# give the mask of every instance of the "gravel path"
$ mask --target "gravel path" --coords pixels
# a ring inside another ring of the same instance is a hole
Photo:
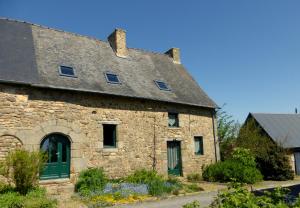
[[[181,208],[185,204],[193,201],[196,200],[200,201],[201,207],[207,207],[213,200],[216,195],[217,197],[217,192],[210,192],[206,193],[201,193],[194,195],[175,197],[164,199],[159,201],[147,202],[140,203],[129,205],[113,206],[116,208]]]

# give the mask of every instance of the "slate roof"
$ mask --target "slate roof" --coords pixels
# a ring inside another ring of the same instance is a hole
[[[275,114],[255,113],[250,113],[248,117],[248,118],[252,116],[259,124],[272,139],[276,142],[282,145],[286,148],[299,148],[300,146],[300,115],[298,114]]]
[[[122,96],[154,100],[198,106],[212,108],[216,108],[217,106],[200,87],[187,71],[182,64],[174,64],[172,59],[168,55],[129,48],[129,54],[127,58],[123,58],[117,57],[108,42],[99,40],[92,38],[19,21],[4,19],[0,19],[0,81],[26,84],[36,87],[46,87],[69,90],[83,91]],[[70,66],[74,67],[77,78],[64,77],[59,75],[58,69],[60,65]],[[107,71],[117,73],[122,83],[121,85],[111,84],[107,84],[104,74]],[[153,80],[161,80],[166,82],[172,90],[170,92],[159,90]]]

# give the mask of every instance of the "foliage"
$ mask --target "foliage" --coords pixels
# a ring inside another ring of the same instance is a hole
[[[293,204],[288,204],[286,201],[289,190],[285,188],[277,188],[271,192],[265,192],[263,196],[255,196],[255,194],[242,187],[241,184],[236,183],[232,184],[228,187],[228,190],[220,193],[217,198],[210,206],[212,208],[250,208],[248,207],[255,208],[294,208],[298,207],[297,202]]]
[[[113,193],[115,194],[110,194],[100,195],[94,196],[88,199],[86,202],[87,203],[89,208],[104,207],[108,206],[112,206],[115,204],[124,204],[147,200],[146,199],[150,197],[146,195],[130,195],[122,197],[119,193]]]
[[[186,193],[191,193],[195,192],[204,191],[204,189],[197,184],[186,184],[182,186],[184,187],[183,188]]]
[[[190,203],[188,203],[182,206],[184,207],[181,208],[200,208],[200,202],[196,200]]]
[[[217,121],[218,133],[218,137],[220,141],[228,140],[236,137],[238,133],[239,128],[239,124],[234,120],[232,116],[225,112],[225,111],[221,109],[217,111]]]
[[[237,146],[249,149],[254,155],[256,159],[257,166],[258,168],[264,176],[264,179],[269,180],[286,180],[293,179],[294,175],[287,155],[288,151],[283,148],[280,144],[275,144],[272,140],[262,133],[262,129],[258,126],[252,118],[241,128],[239,135],[236,142]]]
[[[7,192],[12,192],[16,189],[15,188],[8,184],[3,182],[0,182],[0,194],[9,193]]]
[[[234,120],[232,116],[227,113],[222,109],[217,110],[217,130],[218,136],[220,143],[220,148],[221,160],[223,160],[227,159],[230,155],[232,151],[235,146],[235,142],[240,126],[238,122]],[[224,108],[224,104],[223,107],[221,108]]]
[[[265,180],[291,180],[294,178],[294,174],[290,165],[290,162],[285,150],[281,147],[276,145],[268,152],[269,154],[267,158],[265,158],[257,157],[258,166],[264,176]]]
[[[249,167],[245,166],[238,162],[231,160],[228,160],[221,162],[207,166],[204,170],[203,175],[203,179],[207,181],[215,182],[216,181],[223,182],[227,182],[234,181],[252,184],[258,181],[262,180],[262,176],[258,169],[251,167]]]
[[[260,172],[256,167],[255,159],[251,154],[249,150],[238,148],[234,150],[231,158],[227,160],[210,165],[205,167],[202,175],[203,179],[207,181],[213,181],[226,182],[233,181],[253,184],[258,181],[262,180],[262,176]]]
[[[57,207],[57,203],[55,200],[51,200],[46,197],[46,193],[45,189],[41,189],[40,188],[36,189],[31,189],[26,195],[22,195],[17,192],[9,192],[2,194],[0,194],[0,207],[3,208],[49,208],[53,208]]]
[[[83,195],[88,195],[93,192],[102,192],[107,182],[107,177],[106,177],[102,168],[92,168],[82,171],[80,174],[77,182],[75,185],[75,191],[78,192]]]
[[[15,185],[17,191],[23,195],[27,194],[29,190],[33,188],[38,186],[38,179],[39,181],[38,175],[40,171],[43,167],[46,160],[45,154],[38,152],[30,152],[23,149],[19,149],[9,153],[4,163],[4,172],[7,177],[11,178]]]
[[[167,183],[167,182],[162,176],[158,175],[156,171],[152,170],[141,169],[136,171],[131,175],[129,175],[126,179],[127,182],[141,184],[147,184],[149,193],[150,194],[154,196],[158,196],[163,194],[165,193],[169,193],[174,189],[174,185],[170,183]]]
[[[190,182],[198,182],[202,181],[202,176],[198,173],[192,173],[187,175],[187,180]]]
[[[167,181],[167,183],[169,183],[173,185],[178,187],[182,187],[183,184],[182,183],[178,178],[178,177],[170,175],[169,174]]]
[[[249,149],[239,148],[235,148],[233,152],[232,151],[231,160],[232,160],[236,161],[240,163],[245,166],[250,167],[256,167],[255,157],[252,154]]]
[[[103,191],[104,194],[110,194],[119,193],[124,197],[131,195],[147,195],[148,193],[148,188],[146,184],[141,184],[123,183],[107,183]]]
[[[153,181],[157,180],[161,180],[163,179],[162,176],[158,175],[156,171],[152,170],[140,169],[141,170],[137,170],[132,174],[126,177],[128,178],[124,179],[128,182],[134,183],[138,183],[143,184],[141,183],[147,184],[151,183]]]

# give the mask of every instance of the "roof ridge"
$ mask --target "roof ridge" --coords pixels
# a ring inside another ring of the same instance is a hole
[[[263,113],[265,112],[261,113],[258,113],[250,112],[250,114],[257,114],[272,115],[296,115],[300,116],[300,114],[292,113]]]
[[[3,17],[0,16],[0,20],[5,20],[13,22],[17,22],[21,23],[28,24],[39,27],[46,29],[52,30],[54,31],[61,32],[76,36],[87,38],[93,40],[102,42],[106,43],[110,43],[106,40],[102,40],[92,36],[78,34],[78,33],[66,31],[64,30],[50,27],[39,24],[34,23],[26,21],[15,19]],[[168,56],[170,56],[164,53],[156,52],[144,49],[131,47],[128,47],[128,49],[131,49],[147,53],[149,53],[159,55]]]
[[[168,56],[169,58],[169,55],[164,53],[157,52],[145,49],[140,48],[128,47],[128,49],[132,49],[137,51],[146,52],[144,53],[149,53],[153,54],[158,55]]]
[[[26,21],[14,19],[4,17],[0,17],[1,20],[5,20],[13,22],[17,22],[21,23],[28,24],[39,27],[46,29],[52,30],[54,31],[61,32],[69,34],[76,36],[83,37],[94,40],[102,42],[108,43],[108,41],[106,41],[99,39],[96,38],[91,36],[83,35],[76,33],[67,31],[60,29],[58,29],[42,25],[34,23],[33,23]]]

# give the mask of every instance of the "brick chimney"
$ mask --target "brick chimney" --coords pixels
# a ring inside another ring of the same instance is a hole
[[[177,64],[181,64],[180,55],[180,49],[178,48],[172,48],[170,49],[166,52],[164,53],[170,56],[173,60],[173,62]]]
[[[126,45],[126,31],[122,29],[118,29],[118,28],[114,30],[114,31],[110,36],[109,34],[108,40],[112,48],[118,57],[122,57],[123,58],[127,57],[128,53],[128,51]]]

